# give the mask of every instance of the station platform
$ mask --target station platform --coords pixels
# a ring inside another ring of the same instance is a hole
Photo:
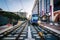
[[[1,26],[0,29],[0,34],[14,27],[11,26],[13,25],[3,25],[5,26]]]
[[[54,32],[58,34],[60,34],[60,26],[51,25],[48,23],[43,22],[40,24],[38,24]]]

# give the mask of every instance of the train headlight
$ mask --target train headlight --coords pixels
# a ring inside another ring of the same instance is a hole
[[[41,21],[39,19],[38,22],[39,26],[41,23]]]

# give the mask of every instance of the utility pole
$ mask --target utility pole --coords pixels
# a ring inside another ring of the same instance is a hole
[[[37,11],[38,9],[38,21],[40,19],[39,8],[39,0],[37,0],[38,2],[37,3],[38,7]]]

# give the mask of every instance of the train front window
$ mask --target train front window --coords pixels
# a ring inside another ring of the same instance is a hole
[[[35,14],[31,16],[36,17],[39,15]]]

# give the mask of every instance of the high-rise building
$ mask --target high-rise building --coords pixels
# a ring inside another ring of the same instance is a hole
[[[36,0],[34,4],[33,11],[32,12],[37,14],[39,14],[40,17],[43,17],[46,16],[49,17],[49,19],[50,21],[53,21],[58,18],[57,17],[58,15],[57,14],[60,14],[60,12],[59,13],[57,13],[60,10],[60,0]],[[56,15],[53,14],[56,14]],[[57,12],[56,11],[57,11]],[[55,12],[56,12],[56,13]],[[57,15],[57,16],[56,15]],[[60,18],[60,17],[59,18]]]

